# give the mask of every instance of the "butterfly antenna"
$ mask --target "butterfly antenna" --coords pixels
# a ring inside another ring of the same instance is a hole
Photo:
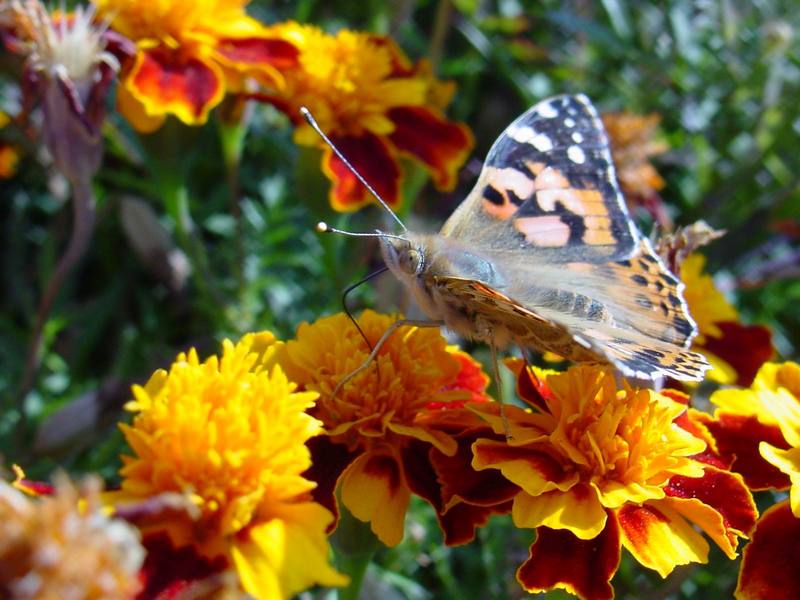
[[[347,304],[347,298],[349,294],[359,286],[365,283],[387,271],[389,267],[383,267],[367,275],[359,281],[347,287],[342,294],[342,305],[344,311],[368,346],[371,352],[375,349],[365,334],[357,321],[351,312]]]
[[[370,193],[399,225],[404,233],[407,228],[386,202],[382,198],[377,192],[344,156],[341,152],[321,129],[314,118],[306,107],[300,107],[299,111],[308,123],[330,148],[334,153],[342,162],[365,187]]]
[[[409,240],[401,236],[386,233],[376,229],[374,232],[350,232],[332,227],[322,221],[317,224],[316,229],[319,233],[335,233],[355,237],[375,237],[396,239],[410,244]]]

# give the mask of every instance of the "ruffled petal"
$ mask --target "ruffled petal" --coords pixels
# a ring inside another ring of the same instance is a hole
[[[580,540],[568,531],[551,529],[544,527],[538,528],[536,542],[531,546],[529,557],[520,567],[517,572],[517,579],[528,592],[542,592],[557,588],[564,589],[584,600],[611,600],[614,594],[610,581],[619,566],[620,558],[620,537],[616,519],[612,518],[607,519],[607,525],[601,534],[590,540]]]
[[[553,529],[566,529],[580,539],[591,539],[599,535],[606,525],[607,513],[600,502],[594,489],[585,485],[578,485],[565,492],[553,491],[534,497],[521,492],[514,498],[512,517],[515,525],[520,528],[535,528],[543,526]]]
[[[344,504],[357,519],[366,522],[370,522],[372,530],[384,544],[391,547],[396,545],[403,539],[405,515],[410,501],[410,491],[406,484],[400,465],[394,456],[386,454],[365,453],[358,457],[348,468],[343,475],[341,496]]]
[[[475,538],[476,530],[486,524],[491,516],[510,513],[513,503],[509,501],[504,503],[487,506],[477,506],[463,502],[459,502],[453,505],[442,514],[437,514],[440,527],[444,535],[444,541],[447,546],[455,546],[462,545],[472,542]]]
[[[423,427],[409,426],[393,422],[388,422],[387,428],[397,434],[414,438],[421,441],[429,443],[441,452],[447,455],[453,455],[456,451],[456,443],[454,439],[446,433]]]
[[[569,473],[565,472],[561,464],[546,453],[524,448],[515,448],[504,442],[482,439],[474,443],[472,448],[474,456],[472,467],[479,471],[491,468],[499,469],[505,478],[517,485],[529,495],[534,496],[553,490],[567,491],[579,481],[579,474],[575,471]]]
[[[666,577],[676,566],[698,562],[704,564],[707,560],[709,546],[705,539],[679,514],[671,508],[667,502],[657,501],[642,506],[626,505],[616,511],[620,526],[622,545],[629,550],[639,563],[658,572],[662,577]]]
[[[794,516],[788,502],[782,502],[772,507],[764,513],[759,521],[750,543],[745,547],[735,597],[739,600],[794,600],[800,597],[800,569],[798,569],[797,558],[800,554],[800,520]]]
[[[456,185],[458,172],[474,146],[474,139],[470,131],[465,125],[452,122],[437,115],[427,108],[415,106],[404,106],[391,109],[388,114],[396,128],[388,137],[399,151],[420,160],[430,172],[437,189],[451,191]]]
[[[739,536],[748,536],[755,526],[758,515],[757,508],[750,492],[746,486],[741,475],[707,465],[703,478],[691,478],[680,476],[673,477],[665,489],[666,493],[672,500],[671,505],[679,512],[701,527],[723,550],[730,557],[734,556]],[[695,507],[689,500],[700,502],[703,507]],[[715,514],[709,516],[708,510]]]
[[[776,467],[789,476],[791,484],[790,493],[790,503],[793,513],[800,519],[800,447],[783,450],[762,442],[760,446],[761,455],[771,464]]]
[[[330,136],[333,142],[352,165],[389,205],[396,206],[400,203],[401,170],[388,145],[380,137],[367,133],[360,137],[335,135]],[[322,165],[324,173],[333,183],[329,196],[331,204],[335,210],[343,212],[355,211],[373,201],[372,196],[358,179],[330,149],[325,146]]]
[[[258,600],[270,600],[276,598],[287,598],[316,584],[328,586],[342,586],[350,582],[348,578],[334,570],[328,563],[329,548],[325,530],[332,517],[329,512],[317,504],[309,502],[300,504],[281,506],[279,515],[268,521],[250,528],[245,536],[240,536],[231,549],[231,554],[245,591]]]
[[[222,100],[225,90],[224,76],[219,66],[196,55],[180,53],[160,47],[140,48],[133,66],[123,84],[134,98],[142,104],[145,114],[153,118],[173,114],[188,125],[199,125],[206,122],[209,111]]]
[[[779,427],[775,425],[765,425],[754,415],[747,416],[718,411],[713,419],[710,415],[698,413],[696,417],[713,435],[720,455],[731,461],[731,470],[741,474],[749,488],[754,491],[772,488],[782,490],[789,488],[789,478],[778,469],[766,461],[759,452],[759,445],[762,440],[780,448],[788,448]]]

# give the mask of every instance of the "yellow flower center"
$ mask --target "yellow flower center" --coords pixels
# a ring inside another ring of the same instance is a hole
[[[688,457],[703,451],[705,443],[672,422],[686,407],[662,395],[646,389],[633,389],[625,381],[623,389],[619,390],[612,372],[594,367],[574,367],[565,373],[550,375],[546,380],[554,396],[548,402],[558,424],[549,438],[554,447],[578,469],[583,480],[592,482],[601,487],[608,481],[620,484],[662,485],[675,473],[687,467],[691,461]]]
[[[393,106],[424,105],[428,85],[421,77],[392,77],[393,65],[392,48],[380,43],[368,34],[344,30],[332,37],[316,27],[289,22],[273,27],[273,31],[300,49],[300,66],[293,75],[288,75],[288,86],[283,95],[294,107],[307,106],[325,131],[359,136],[365,130],[380,135],[391,133],[395,127],[385,114]],[[299,135],[301,143],[318,143],[317,139],[301,128]]]
[[[319,431],[320,423],[304,412],[317,396],[312,392],[298,393],[278,366],[268,371],[263,366],[263,354],[274,339],[271,334],[247,335],[237,346],[225,341],[221,360],[213,356],[201,364],[194,349],[186,355],[181,354],[168,372],[157,371],[144,388],[134,388],[135,400],[126,407],[137,413],[131,427],[122,427],[135,456],[125,458],[123,491],[135,498],[149,497],[162,492],[190,493],[205,518],[216,526],[216,533],[226,535],[237,532],[255,520],[268,517],[272,507],[304,497],[314,485],[300,476],[310,465],[310,456],[304,442]]]

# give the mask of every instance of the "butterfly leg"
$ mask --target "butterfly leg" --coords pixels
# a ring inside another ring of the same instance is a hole
[[[334,400],[345,384],[369,367],[372,362],[376,359],[377,355],[382,347],[394,332],[398,329],[405,326],[424,327],[441,327],[444,323],[440,321],[414,320],[401,319],[391,324],[375,344],[366,360],[358,367],[343,378],[338,382],[332,393],[332,397]]]

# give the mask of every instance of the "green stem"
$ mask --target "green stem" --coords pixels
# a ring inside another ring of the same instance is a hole
[[[191,277],[199,293],[204,309],[215,315],[219,314],[225,305],[224,299],[219,292],[213,285],[208,257],[201,239],[196,234],[196,226],[192,218],[189,205],[189,194],[185,183],[174,178],[166,178],[161,177],[158,182],[166,210],[174,224],[177,239],[180,246],[189,257],[193,266]]]
[[[450,0],[439,0],[436,11],[429,49],[428,56],[435,73],[441,60],[443,53],[444,46],[450,23],[451,4]]]
[[[342,513],[336,530],[331,537],[332,545],[335,551],[337,568],[350,577],[350,585],[346,588],[338,589],[338,600],[358,600],[361,589],[367,569],[376,550],[380,547],[380,543],[370,529],[370,524],[358,520],[340,503]]]
[[[249,120],[245,114],[241,119],[232,123],[218,119],[218,127],[223,156],[225,162],[230,211],[235,223],[234,239],[236,262],[234,269],[239,294],[236,295],[240,297],[245,285],[244,276],[244,265],[245,255],[242,231],[242,215],[240,201],[240,185],[239,180],[241,159],[244,147],[244,142],[248,128],[247,124]],[[245,111],[250,109],[245,107]]]
[[[65,280],[86,252],[92,237],[96,219],[96,204],[91,179],[73,182],[73,222],[71,236],[66,249],[58,263],[42,296],[38,307],[17,397],[17,405],[20,416],[20,421],[17,427],[17,437],[21,440],[25,433],[26,414],[24,400],[33,386],[41,361],[45,325],[51,309]],[[24,447],[17,444],[18,448]]]

